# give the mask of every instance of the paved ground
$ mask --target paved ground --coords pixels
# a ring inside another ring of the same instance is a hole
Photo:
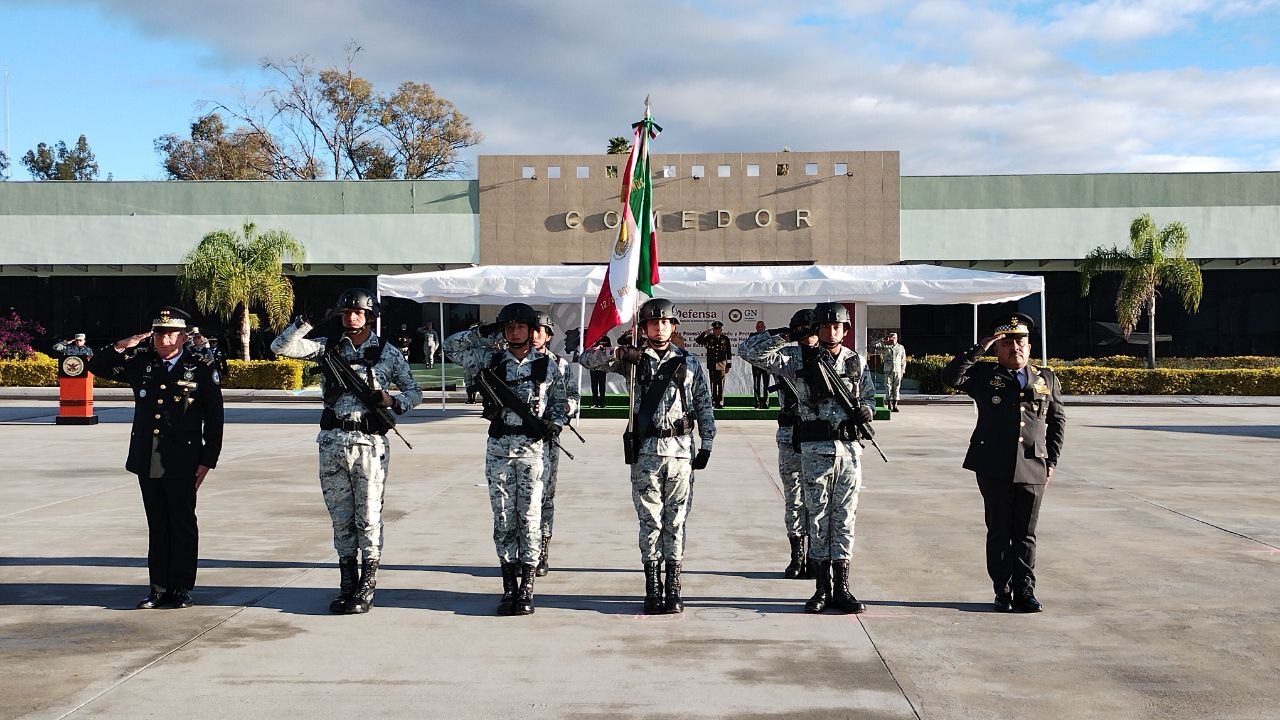
[[[993,614],[981,557],[981,502],[971,478],[958,467],[974,416],[964,404],[914,406],[878,428],[892,464],[868,459],[859,516],[854,590],[871,605],[865,616],[802,614],[810,584],[778,577],[786,559],[769,423],[723,423],[710,468],[698,475],[688,549],[685,615],[653,618],[638,615],[642,586],[629,493],[620,461],[620,420],[586,421],[577,461],[563,464],[552,575],[538,582],[537,613],[527,618],[493,617],[498,581],[481,473],[482,423],[477,417],[420,412],[405,430],[418,449],[394,448],[384,573],[374,612],[362,617],[331,617],[325,610],[337,578],[327,519],[315,480],[314,405],[232,403],[224,458],[201,492],[202,560],[196,607],[183,611],[133,611],[145,584],[145,526],[135,482],[122,469],[130,409],[118,402],[101,403],[99,427],[53,426],[50,401],[0,400],[0,549],[0,717],[178,717],[725,718],[1276,718],[1280,712],[1280,492],[1280,407],[1080,407],[1072,408],[1066,455],[1047,496],[1041,521],[1040,589],[1048,611],[1036,616]]]

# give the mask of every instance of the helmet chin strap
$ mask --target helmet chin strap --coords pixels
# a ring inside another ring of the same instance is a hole
[[[820,340],[820,344],[825,348],[829,350],[839,346],[843,343],[836,341],[826,341]]]

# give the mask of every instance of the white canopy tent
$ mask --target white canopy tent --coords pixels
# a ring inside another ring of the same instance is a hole
[[[855,303],[856,349],[866,352],[866,309],[867,305],[966,304],[974,305],[974,340],[978,339],[977,305],[1015,301],[1034,293],[1040,293],[1040,345],[1043,358],[1047,358],[1043,277],[921,265],[863,266],[662,266],[662,282],[655,287],[655,295],[680,303],[712,303],[813,304],[826,301]],[[443,302],[462,302],[496,305],[519,301],[535,305],[578,303],[582,328],[586,326],[586,308],[597,299],[607,270],[604,265],[484,266],[452,270],[396,275],[378,275],[378,296],[441,303],[441,325],[443,329]]]

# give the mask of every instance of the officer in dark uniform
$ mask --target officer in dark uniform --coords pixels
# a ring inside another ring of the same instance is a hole
[[[708,331],[704,331],[695,338],[696,343],[706,347],[706,362],[711,387],[713,403],[715,408],[724,408],[724,398],[725,378],[731,368],[732,350],[731,343],[728,337],[722,334],[723,323],[715,320]]]
[[[1030,365],[1032,319],[1016,313],[996,325],[992,334],[956,357],[943,369],[942,378],[947,384],[969,395],[977,403],[978,417],[963,467],[974,472],[984,500],[986,528],[986,565],[995,590],[995,606],[1000,611],[1040,612],[1043,606],[1034,595],[1035,577],[1036,524],[1042,497],[1059,458],[1065,434],[1066,418],[1059,381],[1051,370]],[[978,360],[994,344],[997,362],[982,362]]]
[[[210,469],[215,467],[221,450],[223,431],[223,403],[218,372],[201,358],[182,350],[187,341],[188,314],[177,308],[164,307],[154,321],[151,331],[126,338],[102,349],[88,363],[93,374],[128,384],[135,393],[135,410],[126,469],[138,476],[149,529],[148,566],[151,586],[149,594],[136,606],[140,609],[164,607],[186,608],[192,605],[191,593],[195,583],[198,549],[196,493]],[[150,338],[153,350],[126,354]]]

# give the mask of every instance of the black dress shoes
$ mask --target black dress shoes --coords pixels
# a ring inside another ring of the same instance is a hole
[[[1015,600],[1014,604],[1018,612],[1027,613],[1037,613],[1043,611],[1043,606],[1031,591],[1023,594],[1019,594]]]
[[[1012,595],[1006,592],[996,594],[993,601],[993,605],[996,611],[1001,612],[1012,612],[1013,608],[1013,602]]]
[[[175,590],[170,593],[170,599],[172,607],[177,609],[188,608],[194,604],[189,591],[185,590]]]
[[[146,597],[137,603],[136,609],[154,609],[168,605],[170,601],[170,595],[166,592],[162,592],[152,589]]]

